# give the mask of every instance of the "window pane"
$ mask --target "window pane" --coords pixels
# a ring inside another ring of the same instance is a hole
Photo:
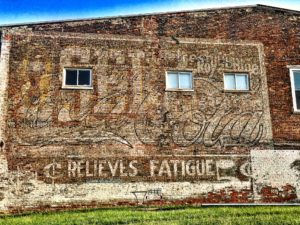
[[[178,74],[176,73],[168,73],[167,76],[167,88],[177,88],[179,87],[178,82]]]
[[[224,86],[225,90],[234,90],[236,89],[235,84],[235,78],[234,74],[226,74],[224,77],[225,81],[224,79]]]
[[[91,85],[90,80],[90,71],[88,70],[79,70],[79,74],[78,85]]]
[[[300,110],[300,91],[295,91],[296,101],[297,110]]]
[[[66,85],[77,85],[77,70],[66,70]]]
[[[180,73],[179,76],[179,88],[184,89],[192,89],[192,84],[191,73]]]
[[[300,71],[295,71],[294,74],[294,78],[295,90],[300,90]]]
[[[239,90],[246,90],[250,89],[248,87],[248,75],[244,74],[245,75],[236,75],[236,89]]]

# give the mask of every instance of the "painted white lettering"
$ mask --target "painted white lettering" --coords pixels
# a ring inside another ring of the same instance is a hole
[[[157,165],[159,161],[155,160],[150,160],[150,174],[152,178],[155,174],[155,170],[157,169]]]
[[[129,168],[132,169],[132,172],[129,172],[129,176],[133,177],[137,175],[138,173],[138,171],[136,167],[135,168],[135,164],[139,163],[136,161],[138,160],[134,160],[129,163]]]
[[[163,176],[165,174],[169,176],[170,177],[172,176],[171,173],[170,167],[167,160],[163,160],[160,167],[159,171],[158,176]]]

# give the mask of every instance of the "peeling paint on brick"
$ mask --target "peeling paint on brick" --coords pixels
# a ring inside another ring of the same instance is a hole
[[[2,29],[6,32],[2,40],[0,71],[3,78],[0,96],[1,120],[0,136],[5,142],[0,160],[1,165],[0,209],[13,212],[22,211],[27,209],[42,210],[49,208],[68,208],[86,206],[153,204],[251,203],[299,202],[299,150],[273,150],[277,148],[296,147],[299,137],[296,115],[287,110],[291,104],[287,65],[300,63],[294,51],[300,42],[297,38],[299,15],[277,13],[262,7],[241,8],[131,17],[102,19],[22,26]],[[92,89],[85,90],[62,89],[63,69],[67,67],[93,69]],[[175,71],[191,71],[193,75],[193,91],[166,91],[165,73]],[[224,92],[224,72],[247,72],[250,77],[250,92]]]

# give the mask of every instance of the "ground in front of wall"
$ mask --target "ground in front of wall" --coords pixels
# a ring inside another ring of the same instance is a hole
[[[49,225],[54,224],[81,224],[89,224],[87,225],[98,224],[112,225],[119,224],[160,224],[158,225],[169,224],[240,224],[300,224],[300,206],[242,206],[238,207],[182,207],[146,208],[140,207],[136,208],[123,208],[95,209],[82,211],[76,211],[44,213],[37,213],[14,216],[4,216],[0,217],[0,224],[21,224],[34,224],[41,225],[45,224]]]

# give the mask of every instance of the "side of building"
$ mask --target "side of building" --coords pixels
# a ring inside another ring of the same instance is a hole
[[[258,5],[254,6],[186,12],[35,24],[2,27],[1,69],[2,85],[0,96],[2,105],[1,132],[3,190],[1,204],[3,210],[41,209],[45,207],[112,204],[137,204],[233,203],[298,202],[298,180],[300,127],[297,112],[297,75],[300,62],[300,16],[299,12]]]

